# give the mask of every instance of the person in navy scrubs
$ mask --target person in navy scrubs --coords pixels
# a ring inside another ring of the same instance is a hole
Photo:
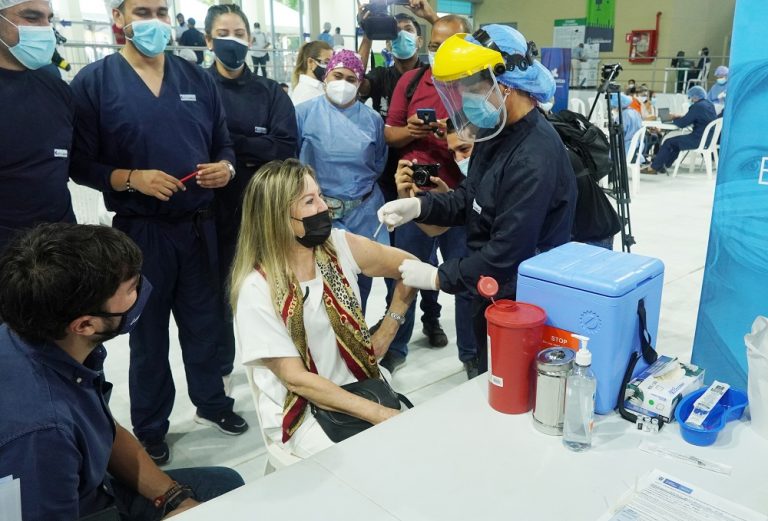
[[[235,343],[231,315],[227,301],[227,282],[240,229],[242,199],[246,187],[256,170],[269,161],[297,157],[297,130],[295,112],[291,100],[277,82],[252,73],[246,63],[251,36],[247,17],[235,3],[211,6],[205,20],[205,35],[207,47],[216,55],[214,65],[207,70],[219,89],[227,116],[227,124],[236,157],[236,176],[227,186],[215,191],[214,196],[219,259],[219,280],[222,286],[222,299],[227,325],[223,328],[219,348],[222,375],[232,373],[235,354]]]
[[[45,65],[50,64],[56,41],[50,19],[52,13],[50,3],[44,0],[0,0],[0,97],[3,107],[3,115],[0,119],[0,209],[0,253],[16,232],[40,222],[75,222],[70,193],[67,187],[74,120],[71,91],[64,82],[42,69]]]
[[[78,182],[103,191],[107,207],[116,214],[112,225],[128,234],[139,245],[144,256],[144,274],[155,286],[145,311],[129,339],[131,349],[129,379],[133,431],[156,462],[166,463],[171,455],[165,439],[175,395],[175,389],[168,358],[169,346],[169,316],[172,311],[178,328],[190,399],[197,408],[196,421],[218,427],[223,433],[235,435],[245,432],[249,425],[233,411],[233,400],[226,396],[217,355],[217,343],[222,322],[218,294],[218,261],[213,210],[214,191],[227,185],[235,175],[233,151],[219,91],[210,76],[196,65],[163,52],[172,32],[166,0],[112,0],[112,14],[116,25],[125,31],[127,42],[120,52],[86,66],[72,81],[77,120],[75,131],[72,177]]]

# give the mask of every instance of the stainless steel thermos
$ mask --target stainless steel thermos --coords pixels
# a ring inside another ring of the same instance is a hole
[[[536,359],[536,390],[533,414],[534,425],[538,431],[551,435],[563,435],[564,408],[566,385],[566,379],[571,368],[575,354],[573,350],[565,348],[551,348],[540,351]]]

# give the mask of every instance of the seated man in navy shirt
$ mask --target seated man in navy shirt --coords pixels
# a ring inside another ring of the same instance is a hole
[[[138,320],[153,286],[141,274],[142,252],[124,233],[109,227],[57,223],[40,225],[8,245],[0,260],[0,320],[6,322],[0,326],[0,418],[0,476],[12,475],[20,479],[23,520],[70,521],[107,509],[116,509],[125,520],[157,520],[187,509],[244,484],[237,472],[226,468],[179,469],[165,473],[158,468],[135,438],[114,420],[107,405],[111,384],[105,381],[102,369],[106,353],[103,342],[130,331]]]

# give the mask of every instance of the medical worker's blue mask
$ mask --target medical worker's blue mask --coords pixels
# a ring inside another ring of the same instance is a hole
[[[717,78],[716,80],[717,84],[723,85],[726,84],[727,80],[727,78]]]
[[[409,32],[400,30],[397,38],[391,42],[392,48],[392,53],[394,57],[402,60],[409,59],[415,55],[417,50],[417,36]]]
[[[109,318],[110,317],[120,317],[121,319],[119,324],[115,329],[96,332],[103,337],[100,341],[106,341],[120,335],[130,333],[135,327],[152,292],[153,287],[149,280],[139,274],[139,281],[137,285],[137,298],[133,305],[126,311],[122,313],[98,312],[89,314],[93,316]]]
[[[133,32],[133,37],[129,38],[126,36],[141,53],[146,56],[152,58],[162,53],[170,41],[172,30],[171,26],[158,19],[153,19],[149,20],[140,20],[127,25],[132,26]]]
[[[0,40],[8,49],[11,54],[25,67],[31,70],[35,70],[51,63],[52,56],[55,49],[56,41],[52,26],[36,26],[16,25],[7,18],[0,14],[0,16],[10,24],[17,28],[19,35],[19,40],[17,44],[12,47],[8,46],[4,41]]]
[[[503,105],[496,107],[489,101],[487,96],[466,92],[462,94],[462,109],[468,120],[474,125],[479,128],[493,128],[497,126]]]
[[[456,163],[463,176],[466,177],[468,173],[468,169],[469,165],[470,157],[467,157],[459,161],[456,161]]]
[[[225,68],[232,71],[239,70],[245,63],[245,59],[248,52],[248,43],[233,37],[213,38],[213,51],[216,57]]]

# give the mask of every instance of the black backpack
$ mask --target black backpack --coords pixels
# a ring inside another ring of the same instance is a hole
[[[603,240],[616,234],[622,229],[619,217],[610,200],[597,183],[601,179],[609,174],[612,168],[612,163],[609,155],[610,145],[604,133],[580,114],[567,110],[548,114],[547,119],[555,129],[565,145],[576,176],[578,194],[572,234],[573,240],[582,242]]]

